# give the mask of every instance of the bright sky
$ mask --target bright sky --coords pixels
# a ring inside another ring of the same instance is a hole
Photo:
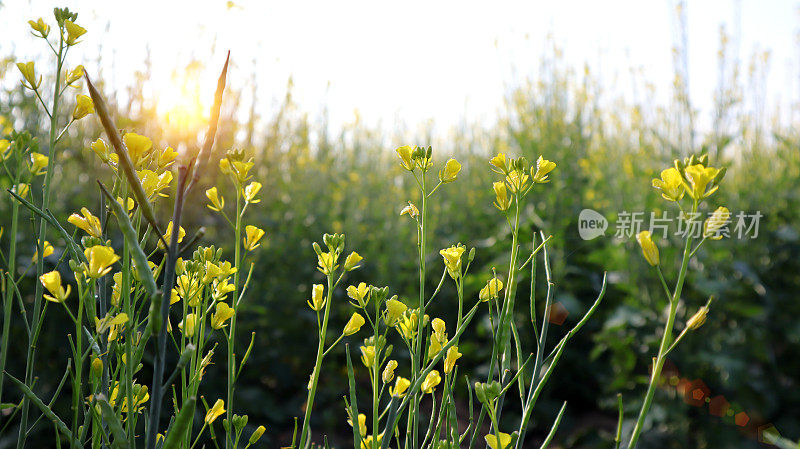
[[[70,61],[84,64],[91,74],[97,72],[97,54],[101,55],[107,79],[117,88],[128,84],[150,48],[155,81],[152,94],[172,103],[182,101],[174,95],[168,101],[173,69],[194,57],[210,63],[199,81],[203,103],[209,103],[225,50],[231,49],[234,65],[228,85],[256,77],[261,112],[269,117],[284,94],[289,75],[295,80],[294,97],[303,110],[316,114],[326,105],[333,127],[352,121],[356,109],[364,122],[394,129],[399,120],[411,126],[432,119],[440,133],[462,121],[490,121],[497,115],[508,87],[536,74],[549,34],[564,50],[567,63],[579,68],[585,62],[602,75],[607,87],[616,76],[619,90],[629,89],[629,67],[639,67],[665,97],[672,80],[673,0],[447,1],[417,0],[394,2],[371,0],[313,1],[309,0],[275,1],[239,0],[232,6],[226,1],[177,0],[97,1],[5,0],[0,12],[0,57],[13,53],[23,60],[41,55],[41,43],[28,34],[26,20],[41,16],[52,23],[52,6],[66,4],[80,14],[78,22],[90,31]],[[717,77],[716,58],[719,42],[719,26],[725,24],[730,34],[737,28],[734,4],[741,4],[741,58],[746,62],[755,48],[772,50],[768,97],[772,103],[797,98],[799,52],[795,35],[800,26],[796,0],[687,0],[690,82],[694,105],[708,111]],[[16,78],[13,72],[4,83]]]

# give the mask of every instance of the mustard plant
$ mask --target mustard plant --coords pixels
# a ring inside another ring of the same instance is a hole
[[[638,442],[648,415],[667,355],[671,353],[687,334],[703,325],[706,320],[713,296],[691,316],[678,336],[674,337],[678,308],[691,259],[707,240],[720,240],[731,215],[726,207],[720,206],[704,221],[698,220],[700,207],[718,190],[726,172],[725,168],[719,169],[709,165],[707,153],[698,157],[694,155],[682,160],[675,160],[674,166],[663,170],[659,179],[652,179],[652,186],[660,192],[663,199],[676,205],[686,222],[686,227],[701,226],[700,240],[696,243],[695,232],[686,232],[677,278],[671,290],[663,273],[659,248],[650,232],[645,230],[638,233],[636,237],[645,259],[657,274],[669,305],[669,309],[658,351],[653,360],[652,371],[644,400],[628,442],[628,449],[634,449]],[[623,410],[620,404],[620,417],[616,441],[619,448]]]
[[[34,35],[46,41],[57,57],[52,107],[48,108],[43,99],[44,83],[33,62],[18,64],[25,88],[33,91],[51,122],[48,156],[38,152],[38,141],[26,133],[15,133],[7,148],[3,148],[2,165],[15,186],[8,191],[13,200],[12,231],[16,236],[22,205],[34,215],[39,225],[38,241],[33,262],[37,268],[36,294],[30,319],[20,293],[15,238],[11,240],[3,281],[4,307],[3,350],[0,382],[10,380],[23,395],[13,414],[20,413],[17,448],[25,448],[27,435],[43,417],[54,426],[58,448],[64,438],[70,447],[161,448],[193,448],[207,430],[217,445],[215,425],[221,416],[225,446],[238,448],[249,418],[234,414],[234,383],[244,368],[254,341],[239,359],[235,354],[236,316],[252,272],[252,263],[246,279],[240,276],[246,256],[258,249],[265,232],[243,221],[248,206],[259,202],[260,183],[251,180],[248,172],[253,163],[239,151],[230,151],[220,162],[221,171],[233,180],[237,195],[235,221],[229,220],[216,188],[209,189],[210,208],[230,222],[236,239],[233,263],[224,260],[222,249],[204,245],[191,250],[204,234],[201,228],[189,240],[181,223],[187,194],[201,179],[211,156],[227,73],[227,59],[219,78],[209,126],[202,146],[190,147],[181,154],[134,132],[119,133],[103,97],[80,66],[61,75],[66,53],[87,31],[75,23],[77,15],[65,9],[55,9],[58,45],[50,43],[50,26],[42,19],[30,22]],[[109,187],[98,178],[101,206],[98,212],[84,206],[66,220],[75,230],[70,234],[48,207],[57,144],[72,123],[96,112],[109,143],[99,137],[86,148],[101,160],[110,179]],[[34,368],[36,344],[49,304],[58,304],[74,324],[74,333],[67,335],[70,355],[63,376],[49,404],[37,395]],[[16,298],[29,340],[25,375],[20,379],[5,371],[10,315]],[[228,350],[227,397],[206,401],[201,388],[204,374],[212,363],[220,337]],[[67,87],[76,87],[83,77],[90,95],[79,95],[69,118],[59,113],[61,97]],[[44,259],[54,254],[56,248],[46,240],[48,227],[55,230],[66,248],[50,272],[44,272]],[[69,379],[71,384],[71,416],[64,420],[51,408]],[[156,208],[172,196],[172,219],[165,226],[157,220]],[[151,341],[155,341],[151,383],[147,384],[142,372]],[[161,414],[165,396],[171,396],[172,412],[167,429],[162,428]],[[41,203],[28,193],[38,177],[43,177]],[[266,430],[262,425],[249,434],[246,447],[256,444]],[[206,408],[198,431],[194,424],[199,401]],[[118,244],[111,237],[111,217],[122,239]],[[28,424],[32,404],[43,416]],[[167,371],[169,348],[178,361]]]
[[[547,252],[548,237],[542,232],[532,237],[530,254],[523,260],[520,256],[520,236],[523,200],[539,185],[546,184],[556,164],[541,158],[531,167],[524,158],[509,159],[502,153],[489,160],[491,168],[503,178],[492,186],[496,196],[495,206],[506,218],[511,231],[512,247],[505,284],[494,271],[481,290],[470,295],[464,290],[464,282],[476,252],[459,243],[438,251],[443,265],[441,277],[433,292],[426,294],[429,225],[427,217],[431,199],[441,187],[457,180],[462,165],[454,159],[448,160],[438,172],[438,180],[431,181],[434,164],[431,147],[402,146],[396,150],[401,166],[412,175],[419,193],[419,207],[411,201],[399,213],[408,217],[417,229],[416,245],[419,267],[419,297],[406,302],[395,295],[389,297],[389,287],[378,287],[364,283],[347,286],[346,292],[354,311],[342,334],[327,349],[324,343],[333,291],[344,275],[336,263],[342,250],[344,236],[324,236],[328,251],[324,252],[315,244],[319,267],[328,279],[327,295],[324,285],[314,285],[308,305],[317,312],[320,332],[318,354],[309,385],[310,392],[300,439],[292,442],[292,447],[306,448],[312,446],[309,425],[314,393],[324,357],[345,336],[353,335],[364,325],[369,332],[359,349],[361,362],[369,380],[371,416],[360,412],[359,396],[349,343],[346,347],[349,393],[344,400],[355,449],[385,449],[391,446],[408,449],[474,447],[480,437],[493,449],[521,447],[536,401],[558,362],[568,341],[586,322],[598,306],[605,292],[605,280],[598,297],[580,321],[547,353],[545,348],[553,286]],[[459,429],[455,394],[459,360],[464,355],[459,350],[459,340],[481,307],[487,307],[490,324],[492,353],[487,379],[472,383],[466,375],[469,398],[469,426]],[[519,327],[515,319],[516,287],[519,272],[531,265],[530,321],[537,345],[536,356],[523,354]],[[439,317],[431,318],[427,312],[431,304],[451,280],[457,300],[455,322],[449,325]],[[501,414],[506,394],[512,388],[518,389],[523,415],[511,434],[501,431]],[[540,252],[544,255],[548,291],[540,326],[535,298],[536,259]],[[397,356],[390,339],[399,339],[408,356]],[[565,403],[550,431],[545,447],[553,437],[565,409]],[[490,433],[482,434],[482,423],[487,415],[490,421]],[[475,398],[480,409],[477,419],[471,415]],[[426,416],[427,400],[430,404],[430,416]],[[400,366],[405,359],[410,366]],[[343,270],[352,265],[345,262]]]

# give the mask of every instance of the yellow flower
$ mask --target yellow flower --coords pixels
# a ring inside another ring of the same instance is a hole
[[[716,177],[720,170],[712,167],[706,167],[700,164],[696,164],[685,168],[685,172],[690,185],[689,193],[692,198],[698,201],[711,195],[719,188],[715,186],[706,192],[708,184]]]
[[[94,112],[94,106],[93,102],[90,97],[83,95],[78,95],[76,101],[76,105],[73,111],[73,116],[72,114],[74,120],[79,120],[90,114]]]
[[[729,222],[731,214],[729,210],[725,207],[719,206],[704,223],[704,228],[703,237],[715,240],[719,240],[724,236],[719,231]]]
[[[442,349],[442,344],[439,340],[435,338],[431,338],[430,343],[428,349],[428,359],[432,359],[437,356]]]
[[[382,374],[382,379],[384,383],[390,383],[394,378],[394,372],[398,365],[398,362],[395,360],[389,360],[386,365]]]
[[[409,340],[414,338],[417,331],[417,327],[419,319],[417,311],[412,312],[403,315],[402,318],[398,324],[398,331],[404,338]]]
[[[645,258],[650,265],[655,266],[659,265],[659,252],[658,248],[652,239],[649,231],[642,231],[637,234],[636,238],[642,249]]]
[[[500,439],[500,443],[498,446],[497,436],[494,434],[487,434],[485,437],[486,442],[491,449],[505,449],[511,443],[512,437],[508,433],[499,432]]]
[[[511,205],[511,199],[508,195],[507,186],[504,181],[493,182],[493,188],[495,192],[496,196],[496,200],[494,204],[499,210],[503,211],[508,210]]]
[[[366,415],[362,413],[359,413],[358,416],[357,420],[358,420],[359,431],[361,435],[365,435],[367,431],[366,420]],[[348,419],[348,423],[352,428],[353,424],[352,421],[349,417]]]
[[[109,147],[102,139],[98,138],[95,142],[91,143],[90,147],[93,152],[104,162],[109,162]]]
[[[707,316],[709,310],[707,306],[702,306],[687,322],[687,328],[690,330],[695,330],[702,326],[706,322]]]
[[[358,263],[359,264],[363,259],[358,253],[354,251],[346,258],[343,268],[346,271],[351,271],[359,267]]]
[[[126,313],[120,313],[112,317],[109,313],[102,319],[95,317],[95,325],[98,333],[102,334],[110,330],[109,336],[109,340],[114,340],[118,334],[116,331],[118,326],[122,326],[130,320]]]
[[[43,256],[44,258],[48,257],[53,254],[54,251],[54,247],[50,244],[50,242],[45,240],[43,243]],[[38,259],[38,249],[37,249],[34,254],[32,259],[35,263]]]
[[[430,340],[430,345],[428,351],[428,358],[431,359],[435,357],[441,351],[443,346],[447,344],[448,340],[446,334],[446,326],[444,321],[439,318],[435,318],[431,323],[433,330]]]
[[[360,448],[363,449],[369,449],[373,448],[374,444],[378,444],[376,445],[380,448],[383,435],[382,433],[377,436],[377,439],[375,443],[373,443],[373,436],[369,435],[363,438],[361,442]]]
[[[221,211],[224,207],[225,203],[224,198],[220,195],[218,193],[217,187],[213,187],[205,191],[206,196],[212,204],[207,205],[208,208],[215,211]]]
[[[459,359],[462,355],[458,350],[458,346],[451,346],[447,351],[444,363],[444,371],[446,374],[451,372],[453,369],[457,359]]]
[[[676,168],[672,167],[666,169],[661,172],[661,179],[652,179],[652,186],[657,189],[660,190],[664,199],[677,202],[682,198],[685,192],[683,180],[679,171]]]
[[[163,197],[167,197],[168,195],[160,192],[168,187],[174,177],[170,171],[166,171],[159,175],[151,170],[146,169],[136,172],[141,181],[143,189],[148,198],[152,198],[156,195]]]
[[[434,318],[431,323],[432,328],[435,336],[441,340],[444,338],[446,330],[446,323],[442,319],[438,318]]]
[[[336,266],[337,257],[334,253],[328,252],[323,252],[318,255],[318,268],[322,273],[327,275],[333,272]]]
[[[374,344],[369,346],[363,346],[360,348],[362,353],[361,360],[365,367],[370,368],[374,365],[375,359],[375,348]]]
[[[256,198],[256,196],[262,187],[262,184],[258,182],[252,182],[243,189],[243,195],[246,202],[255,204],[262,200]]]
[[[37,21],[29,20],[28,22],[33,31],[37,32],[40,37],[45,38],[49,35],[50,26],[45,23],[41,17]]]
[[[134,165],[138,167],[143,160],[147,157],[152,149],[152,141],[148,137],[133,133],[126,133],[123,137],[123,142]]]
[[[457,246],[452,246],[448,248],[440,250],[440,254],[443,258],[448,272],[453,279],[457,279],[461,274],[462,256],[465,250],[465,247],[459,245]]]
[[[227,303],[223,302],[217,303],[215,312],[212,316],[211,321],[211,325],[213,329],[221,329],[226,327],[226,321],[233,317],[235,313],[234,309],[230,307]]]
[[[548,175],[550,172],[556,168],[556,163],[548,160],[543,159],[541,155],[537,160],[535,172],[531,167],[531,173],[534,183],[545,183],[549,182]]]
[[[30,188],[29,184],[25,183],[19,183],[14,189],[15,193],[21,197],[24,198],[29,194]]]
[[[368,304],[369,300],[369,295],[370,289],[368,285],[362,282],[357,286],[350,285],[346,290],[348,297],[356,301],[353,305],[357,307],[364,307]]]
[[[234,285],[230,284],[227,278],[222,280],[215,280],[212,285],[214,290],[212,295],[215,301],[220,301],[224,299],[227,294],[233,292],[235,289]]]
[[[439,172],[439,177],[441,182],[446,183],[454,181],[457,179],[457,176],[461,169],[461,164],[457,160],[453,159],[449,159],[446,163],[444,168]]]
[[[72,46],[78,43],[77,39],[87,32],[85,29],[69,20],[65,20],[64,25],[67,31],[67,35],[66,42],[68,46]]]
[[[83,230],[93,237],[100,238],[102,235],[102,227],[99,218],[93,215],[86,207],[81,207],[81,215],[74,213],[69,216],[67,221],[71,224]]]
[[[255,226],[251,225],[247,225],[245,229],[246,233],[244,241],[244,246],[245,250],[250,251],[254,250],[260,246],[259,241],[265,234],[265,231]]]
[[[437,370],[433,370],[428,373],[421,386],[422,392],[426,394],[432,394],[434,391],[436,386],[440,383],[441,379],[439,372]]]
[[[167,146],[158,156],[157,164],[159,168],[164,169],[168,167],[173,164],[179,153],[171,147]]]
[[[203,283],[206,284],[210,283],[215,280],[219,278],[222,274],[221,269],[215,264],[208,259],[205,263],[204,268]]]
[[[127,212],[129,212],[134,208],[135,204],[133,198],[128,197],[125,199],[120,198],[122,197],[117,197],[116,200],[119,205]]]
[[[409,201],[407,206],[402,209],[400,213],[401,216],[405,214],[408,214],[412,219],[416,219],[419,215],[419,211],[417,207]]]
[[[400,301],[395,299],[388,299],[386,302],[386,312],[384,320],[387,326],[392,327],[396,325],[400,317],[404,314],[407,309],[406,305]]]
[[[185,319],[181,321],[178,325],[179,329],[183,332],[184,336],[190,338],[194,336],[195,332],[198,322],[198,317],[196,313],[191,313],[186,315]]]
[[[30,171],[33,176],[37,176],[41,174],[45,173],[49,161],[49,157],[37,152],[32,152],[30,156],[31,164]]]
[[[73,70],[66,71],[64,79],[66,85],[70,85],[76,82],[82,78],[84,74],[84,67],[81,65],[77,65]]]
[[[396,149],[396,151],[401,160],[401,164],[406,170],[413,171],[415,166],[412,160],[412,154],[416,147],[414,146],[405,145],[400,147]]]
[[[394,388],[390,387],[389,389],[390,395],[394,397],[401,398],[405,396],[407,390],[411,384],[409,380],[405,378],[398,376],[396,380]]]
[[[318,312],[322,310],[324,306],[326,301],[326,297],[324,295],[324,285],[320,284],[314,284],[312,288],[312,297],[310,301],[306,301],[311,309]]]
[[[528,181],[529,177],[523,171],[518,169],[514,169],[507,175],[506,180],[510,188],[512,193],[517,193],[523,191]]]
[[[218,399],[215,403],[212,408],[208,410],[204,420],[206,424],[210,425],[220,416],[222,416],[225,412],[224,406],[224,402],[222,399]]]
[[[490,299],[494,299],[498,298],[499,292],[504,288],[502,281],[496,278],[491,278],[487,283],[487,285],[482,288],[479,293],[479,299],[484,302]]]
[[[169,244],[171,244],[171,240],[173,231],[173,223],[174,222],[170,221],[167,226],[167,227],[163,236],[164,240]],[[180,243],[182,242],[186,234],[184,228],[179,226],[178,237],[177,242]],[[159,239],[158,244],[158,248],[164,249],[164,244]]]
[[[250,178],[249,173],[254,164],[252,161],[232,160],[228,158],[221,159],[219,164],[220,170],[223,174],[227,174],[231,176],[240,184],[242,184]]]
[[[117,255],[116,255],[113,248],[101,245],[97,245],[86,249],[84,253],[89,262],[87,275],[92,278],[96,279],[101,277],[108,273],[111,269],[111,266],[121,258]]]
[[[4,139],[0,139],[0,160],[4,161],[7,160],[11,153],[10,148],[11,148],[11,144],[9,141]]]
[[[35,67],[35,63],[32,61],[25,63],[18,63],[16,64],[24,79],[23,87],[28,88],[33,90],[37,90],[41,84],[43,78],[40,76],[36,79]]]
[[[262,425],[260,425],[251,435],[249,439],[249,445],[253,445],[256,444],[265,432],[266,428]]]
[[[66,289],[63,287],[60,274],[58,271],[52,271],[42,275],[39,279],[42,284],[48,291],[52,295],[43,295],[47,300],[58,303],[63,303],[68,297],[71,291],[71,287],[68,284]]]
[[[346,336],[352,335],[358,332],[365,323],[365,319],[359,314],[354,312],[349,320],[346,324],[343,330],[343,334]]]
[[[494,157],[489,160],[490,164],[497,168],[497,170],[493,169],[492,170],[500,174],[506,175],[509,171],[508,166],[508,162],[506,157],[504,153],[499,153]]]

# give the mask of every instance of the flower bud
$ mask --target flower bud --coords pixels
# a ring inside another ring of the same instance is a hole
[[[659,265],[660,262],[659,257],[659,252],[658,248],[655,244],[652,239],[649,231],[642,231],[637,234],[636,238],[642,249],[644,257],[650,265],[655,266]]]
[[[251,435],[249,440],[249,444],[252,445],[256,443],[261,438],[264,433],[266,429],[263,425],[260,425]]]

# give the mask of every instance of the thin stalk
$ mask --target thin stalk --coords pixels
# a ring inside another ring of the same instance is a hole
[[[328,289],[326,297],[325,311],[322,326],[320,332],[317,355],[312,376],[311,384],[306,403],[306,409],[304,417],[300,440],[298,448],[306,448],[309,435],[309,424],[318,382],[321,370],[324,353],[324,349],[330,311],[330,305],[332,301],[332,291],[334,287],[332,279],[332,275],[327,275],[327,281]]]
[[[234,314],[231,319],[227,341],[227,360],[228,364],[227,389],[227,410],[226,415],[229,423],[232,422],[232,417],[234,406],[234,388],[236,377],[235,335],[238,306],[238,300],[233,304]],[[234,275],[234,285],[233,298],[238,298],[240,274],[242,217],[243,214],[241,188],[237,188],[237,202],[236,207],[237,213],[235,227],[235,256],[234,265],[236,268]],[[226,448],[230,449],[233,442],[232,438],[233,426],[230,426],[230,432],[226,432]]]
[[[12,288],[13,280],[13,276],[16,271],[16,236],[18,231],[19,213],[19,201],[12,201],[11,236],[10,241],[8,262],[7,262],[9,277],[3,276],[4,293],[3,316],[2,341],[2,350],[0,350],[0,403],[2,403],[2,395],[5,378],[5,369],[10,340],[10,330],[11,314],[15,290]],[[14,180],[14,185],[19,184],[19,170],[16,170],[17,174]]]
[[[147,431],[146,449],[155,449],[163,398],[162,387],[168,338],[167,332],[170,300],[171,292],[175,282],[175,266],[177,257],[179,232],[186,190],[187,172],[186,166],[182,164],[179,168],[179,176],[175,203],[172,217],[173,229],[170,244],[167,251],[162,290],[161,317],[162,321],[158,338],[158,351],[155,356],[152,386],[150,390],[152,395],[150,412]]]
[[[52,107],[50,117],[48,166],[43,185],[42,211],[49,208],[51,182],[54,170],[57,120],[60,97],[61,76],[65,50],[63,30],[59,29],[60,40],[56,63],[56,75]],[[29,342],[26,358],[26,367],[24,383],[29,386],[33,384],[33,367],[38,337],[38,332],[33,333]],[[36,266],[37,270],[37,279],[43,274],[44,266],[43,248],[47,230],[47,220],[39,219],[38,243],[37,248],[38,254]],[[35,329],[39,328],[43,313],[42,309],[43,285],[36,281],[32,321],[32,327]],[[29,410],[29,400],[23,398],[19,432],[17,442],[17,449],[23,449],[25,445]]]
[[[644,425],[645,420],[651,406],[659,378],[666,358],[666,354],[672,342],[672,335],[677,307],[684,283],[690,257],[692,239],[689,235],[685,243],[681,267],[674,292],[670,299],[670,310],[661,341],[646,395],[636,423],[629,440],[628,449],[634,449],[638,441]],[[692,208],[692,214],[696,213],[698,205],[698,201],[694,200]]]

